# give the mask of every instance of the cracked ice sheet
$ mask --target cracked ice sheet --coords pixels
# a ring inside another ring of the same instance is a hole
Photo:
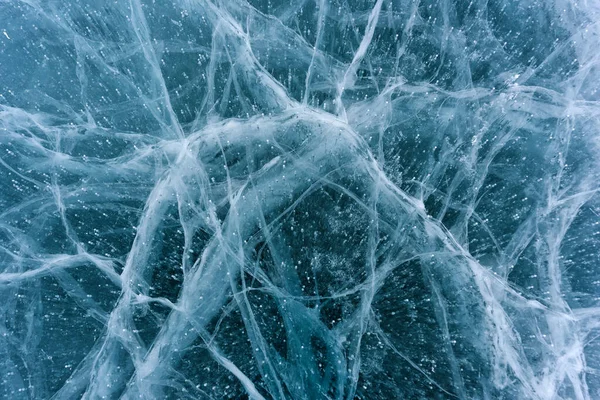
[[[487,2],[417,1],[228,1],[180,0],[168,5],[143,1],[11,1],[0,2],[0,313],[0,397],[15,399],[68,398],[317,399],[461,398],[584,399],[600,398],[600,324],[599,65],[600,3],[508,1]]]

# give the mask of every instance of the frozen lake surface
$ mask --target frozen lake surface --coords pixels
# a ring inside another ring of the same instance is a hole
[[[0,5],[0,399],[600,399],[600,0],[529,0],[1,0]]]

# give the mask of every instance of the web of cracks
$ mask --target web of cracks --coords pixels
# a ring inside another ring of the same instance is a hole
[[[464,42],[474,32],[454,30],[449,24],[456,7],[445,1],[439,18],[414,2],[397,12],[393,3],[379,0],[363,9],[321,1],[313,12],[314,30],[309,34],[299,26],[307,2],[263,11],[246,3],[184,2],[162,11],[175,14],[174,26],[194,21],[189,38],[152,25],[158,17],[145,5],[135,1],[90,13],[29,2],[17,3],[69,45],[62,56],[71,61],[78,102],[57,99],[62,94],[40,91],[3,94],[0,107],[5,193],[0,217],[2,309],[3,390],[27,392],[31,397],[160,398],[174,394],[196,398],[361,398],[402,395],[455,397],[504,396],[588,398],[597,387],[594,353],[599,325],[596,288],[583,281],[598,279],[593,267],[597,218],[597,153],[598,105],[588,86],[597,72],[589,35],[598,25],[566,26],[567,37],[532,66],[499,43],[500,30],[478,26],[489,47],[527,68],[490,77],[469,68]],[[439,51],[423,69],[429,80],[408,76],[427,25],[436,36]],[[330,41],[339,35],[353,47],[336,53]],[[480,5],[470,23],[482,24],[489,9]],[[579,65],[564,67],[568,51],[577,53]],[[185,83],[176,83],[169,72],[174,64]],[[24,105],[28,96],[36,96],[37,112]],[[401,38],[390,42],[381,38],[391,31]],[[75,359],[58,373],[55,365]],[[194,59],[202,73],[186,67]],[[71,339],[73,355],[64,353]]]

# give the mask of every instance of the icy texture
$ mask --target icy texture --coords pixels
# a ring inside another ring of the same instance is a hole
[[[600,399],[600,2],[556,0],[316,0],[176,0],[172,1],[120,0],[2,0],[0,8],[0,398],[247,399]]]

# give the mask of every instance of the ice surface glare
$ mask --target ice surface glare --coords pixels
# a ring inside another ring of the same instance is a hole
[[[600,30],[600,2],[371,0],[237,1],[181,0],[57,1],[15,0],[0,3],[0,398],[15,399],[165,399],[429,399],[600,399]]]

